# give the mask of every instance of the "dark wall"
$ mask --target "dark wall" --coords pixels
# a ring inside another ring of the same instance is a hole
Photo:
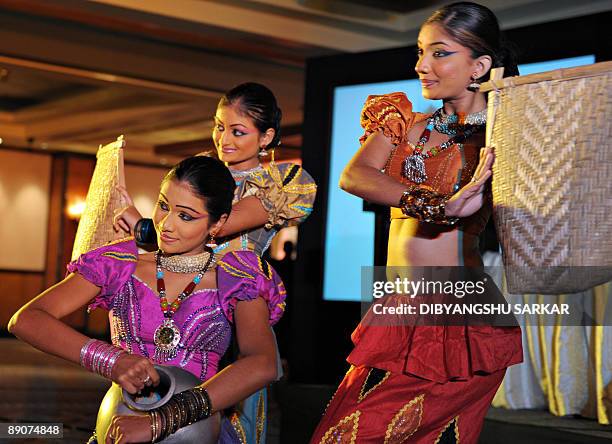
[[[360,319],[359,303],[322,301],[322,294],[325,224],[327,201],[333,88],[343,85],[370,83],[415,78],[416,48],[412,46],[396,49],[311,59],[307,63],[304,118],[303,166],[313,175],[319,186],[315,211],[301,228],[294,289],[294,300],[289,312],[291,328],[291,351],[289,355],[292,380],[300,382],[337,383],[348,367],[344,359],[351,348],[349,335]],[[595,54],[598,61],[609,60],[612,52],[608,29],[612,20],[612,12],[531,26],[507,31],[505,35],[518,48],[518,63],[526,63],[591,54]],[[379,218],[375,249],[376,265],[383,265],[386,248],[384,218]]]

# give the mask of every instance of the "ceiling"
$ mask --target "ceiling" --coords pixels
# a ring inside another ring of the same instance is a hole
[[[279,158],[294,159],[300,156],[302,112],[306,60],[310,57],[390,48],[414,44],[420,23],[442,2],[422,0],[402,1],[363,0],[225,0],[221,1],[181,0],[0,0],[0,136],[5,146],[24,148],[94,153],[99,144],[108,143],[123,133],[127,139],[126,158],[131,161],[153,164],[173,162],[183,156],[211,149],[212,118],[220,94],[240,82],[257,81],[268,85],[277,95],[283,111],[283,144],[277,152]],[[595,0],[483,0],[499,17],[502,28],[511,28],[612,9],[609,1]]]

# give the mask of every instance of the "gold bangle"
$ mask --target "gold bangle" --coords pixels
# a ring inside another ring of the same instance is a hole
[[[148,413],[148,414],[151,424],[150,423],[151,430],[152,440],[151,438],[151,443],[155,443],[156,439],[156,430],[155,411],[152,411]]]
[[[449,197],[424,188],[412,187],[405,191],[400,200],[400,208],[405,215],[415,218],[421,221],[443,225],[455,225],[460,219],[456,217],[447,217],[445,214],[445,205]]]
[[[411,186],[403,192],[401,197],[400,198],[398,206],[402,210],[406,204],[406,200],[409,198],[415,187],[416,186]]]
[[[202,387],[197,387],[174,395],[168,402],[157,409],[150,411],[148,414],[151,420],[152,442],[158,442],[177,432],[181,428],[192,424],[200,420],[208,418],[212,412],[212,405],[206,389]]]

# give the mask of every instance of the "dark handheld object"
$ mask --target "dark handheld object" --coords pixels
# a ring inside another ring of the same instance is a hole
[[[139,247],[144,248],[148,250],[153,250],[157,249],[157,243],[156,232],[154,227],[153,220],[149,218],[141,218],[136,224],[134,228],[134,234],[135,240]]]

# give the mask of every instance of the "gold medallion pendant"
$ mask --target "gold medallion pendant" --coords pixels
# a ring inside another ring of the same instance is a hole
[[[172,319],[167,318],[155,331],[154,335],[155,353],[154,358],[156,362],[165,362],[172,359],[176,356],[181,337],[181,334],[179,329]]]

